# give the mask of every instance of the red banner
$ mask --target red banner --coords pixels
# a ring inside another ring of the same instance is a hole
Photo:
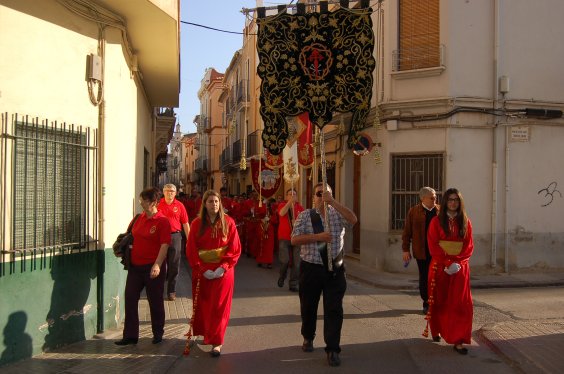
[[[260,192],[261,196],[265,198],[269,198],[273,196],[279,188],[281,181],[281,171],[271,169],[264,161],[260,163],[260,170],[259,167],[259,160],[251,159],[251,165],[252,181],[254,189],[258,192],[260,187]]]
[[[302,166],[308,168],[312,166],[314,161],[313,135],[313,126],[309,118],[308,112],[301,113],[297,118],[299,125],[298,127],[300,131],[298,134],[298,163]]]
[[[265,152],[266,160],[265,162],[268,167],[272,169],[277,169],[283,167],[283,164],[284,160],[283,159],[282,154],[278,155],[274,155],[269,152],[265,147]]]

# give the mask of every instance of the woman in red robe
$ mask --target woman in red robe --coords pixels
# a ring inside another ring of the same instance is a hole
[[[428,243],[432,259],[429,271],[429,309],[426,317],[434,341],[440,341],[441,337],[448,343],[454,345],[454,350],[461,354],[467,354],[468,350],[462,344],[471,344],[471,339],[473,312],[473,304],[470,286],[470,276],[469,259],[473,252],[472,225],[466,214],[462,195],[457,189],[451,188],[444,192],[441,203],[447,208],[441,210],[438,216],[432,219],[428,232]],[[428,329],[425,329],[424,336],[428,336]]]
[[[199,215],[192,223],[186,246],[186,254],[192,269],[192,284],[194,309],[192,320],[193,336],[204,336],[204,344],[212,344],[211,355],[217,358],[220,354],[230,314],[234,284],[234,268],[239,258],[241,251],[241,246],[235,223],[232,218],[225,214],[221,202],[220,194],[212,190],[208,190],[204,194]]]

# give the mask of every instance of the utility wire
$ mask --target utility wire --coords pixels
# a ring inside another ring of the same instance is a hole
[[[239,32],[224,30],[203,25],[185,21],[180,20],[182,21],[179,22],[190,25],[204,28],[216,31],[233,34],[243,35],[245,33]]]

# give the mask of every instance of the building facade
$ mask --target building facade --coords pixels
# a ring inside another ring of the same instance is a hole
[[[114,0],[62,1],[0,0],[0,48],[13,57],[0,60],[1,164],[0,208],[3,212],[1,222],[0,289],[4,297],[0,307],[0,321],[4,334],[0,365],[90,337],[106,329],[120,326],[123,320],[123,295],[126,273],[113,254],[111,247],[117,235],[125,230],[135,212],[139,212],[138,196],[143,188],[157,184],[164,176],[158,155],[165,154],[176,120],[172,108],[178,106],[179,80],[179,1],[140,0],[134,3]]]

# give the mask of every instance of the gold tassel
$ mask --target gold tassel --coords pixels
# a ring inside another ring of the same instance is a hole
[[[190,320],[188,332],[184,335],[188,337],[187,338],[185,346],[183,353],[184,356],[188,356],[190,352],[191,336],[192,338],[193,329],[193,325],[196,312],[198,297],[199,299],[200,283],[201,276],[199,274],[196,286],[196,290],[194,294],[193,307],[193,312]]]

